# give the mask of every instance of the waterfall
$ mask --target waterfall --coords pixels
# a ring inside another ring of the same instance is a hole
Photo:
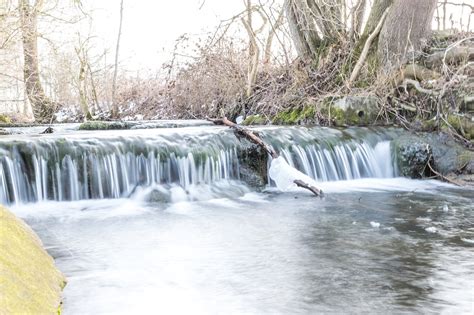
[[[86,134],[77,133],[66,139],[54,135],[37,138],[20,137],[14,140],[4,139],[0,140],[0,203],[11,204],[49,200],[65,201],[87,199],[128,197],[138,186],[177,184],[186,190],[200,184],[208,185],[221,180],[239,180],[240,174],[239,153],[246,148],[228,129],[204,127],[198,131],[184,128],[171,134],[149,131],[120,131],[119,136]],[[392,177],[396,175],[390,150],[390,133],[378,134],[368,130],[351,134],[327,128],[270,128],[259,131],[264,139],[274,146],[288,164],[317,181],[334,181],[373,177]]]
[[[305,174],[317,181],[330,181],[347,180],[365,178],[387,178],[396,176],[391,155],[390,145],[390,141],[382,141],[373,146],[365,142],[361,143],[352,141],[345,143],[338,144],[331,147],[318,144],[305,145],[307,146],[294,145],[280,150],[280,152],[289,165],[301,171]]]

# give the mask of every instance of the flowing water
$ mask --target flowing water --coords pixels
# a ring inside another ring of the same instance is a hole
[[[280,152],[285,162],[269,161],[268,167],[273,178],[263,190],[251,187],[241,181],[240,152],[245,149],[245,140],[239,141],[229,129],[198,123],[175,123],[149,123],[150,129],[93,132],[77,131],[77,125],[58,126],[56,134],[37,136],[37,129],[15,129],[16,135],[0,138],[0,202],[9,205],[15,213],[26,220],[39,235],[69,281],[64,292],[63,314],[131,314],[140,313],[187,314],[217,314],[412,313],[431,313],[466,314],[474,312],[474,192],[435,181],[418,181],[398,177],[391,139],[404,135],[400,130],[389,130],[267,127],[259,129],[260,135]],[[316,182],[327,193],[323,200],[288,184],[285,171],[291,165]]]

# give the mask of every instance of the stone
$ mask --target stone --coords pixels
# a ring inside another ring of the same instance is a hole
[[[267,171],[268,154],[260,147],[253,144],[239,150],[238,157],[240,166],[239,168],[239,172],[240,179],[252,187],[260,188],[265,186],[268,182]]]
[[[8,135],[11,133],[7,130],[2,128],[0,128],[0,136],[3,135]]]
[[[431,133],[406,134],[399,137],[394,140],[395,152],[400,175],[405,176],[419,178],[430,173],[427,165],[429,160],[432,167],[438,172],[443,175],[453,174],[462,175],[467,175],[474,174],[474,151],[470,150],[455,142],[449,134],[442,133]]]
[[[0,314],[60,314],[61,293],[66,283],[65,276],[55,267],[53,258],[45,251],[40,240],[27,224],[15,216],[6,209],[0,206],[0,304]]]
[[[376,120],[378,113],[377,98],[369,96],[347,96],[336,99],[331,102],[327,102],[327,114],[334,122],[337,126],[354,125],[367,125],[371,124]]]

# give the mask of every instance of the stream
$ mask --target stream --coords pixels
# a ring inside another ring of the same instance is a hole
[[[262,127],[256,129],[264,140],[272,144],[288,164],[315,180],[325,193],[323,200],[293,186],[285,190],[277,183],[286,180],[282,174],[258,188],[243,180],[241,153],[245,148],[245,140],[238,140],[231,130],[197,121],[147,122],[129,130],[79,131],[76,124],[54,126],[55,134],[39,136],[37,127],[10,129],[15,134],[0,138],[0,202],[7,205],[33,228],[68,280],[64,291],[63,314],[317,314],[322,313],[389,314],[473,314],[474,307],[474,191],[433,180],[415,180],[399,177],[391,140],[404,135],[402,130],[355,128],[341,130],[316,127]]]

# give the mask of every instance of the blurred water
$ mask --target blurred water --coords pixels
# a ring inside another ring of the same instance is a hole
[[[366,179],[325,183],[326,197],[321,200],[304,191],[281,193],[271,189],[261,193],[253,192],[240,182],[222,181],[185,194],[176,186],[159,186],[138,191],[129,199],[86,200],[71,202],[43,202],[30,206],[15,207],[14,211],[32,225],[69,280],[64,293],[64,314],[133,314],[138,313],[191,314],[300,314],[333,313],[380,314],[421,313],[472,314],[474,305],[474,226],[473,191],[460,189],[434,181],[422,181],[394,178],[390,179]],[[171,197],[165,200],[150,197],[158,191]]]

